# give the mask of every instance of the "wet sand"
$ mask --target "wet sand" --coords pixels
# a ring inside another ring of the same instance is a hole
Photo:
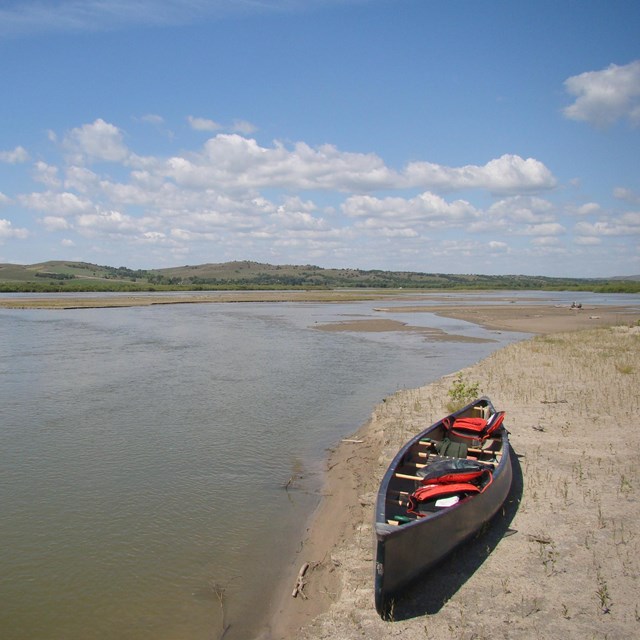
[[[289,581],[273,599],[273,615],[261,639],[308,638],[437,638],[626,638],[635,636],[640,628],[639,578],[640,574],[640,474],[635,455],[640,439],[637,418],[640,407],[640,312],[623,306],[581,310],[508,304],[484,309],[450,306],[438,309],[439,314],[476,322],[497,330],[514,330],[541,335],[507,347],[461,373],[478,384],[500,410],[507,410],[507,425],[516,457],[513,488],[502,512],[481,535],[456,552],[411,589],[397,604],[394,622],[382,622],[373,605],[373,514],[378,483],[393,455],[409,437],[447,413],[445,406],[453,374],[420,389],[400,392],[382,402],[362,428],[330,453],[324,498],[291,565]],[[304,597],[290,597],[300,566],[310,563],[304,579]]]

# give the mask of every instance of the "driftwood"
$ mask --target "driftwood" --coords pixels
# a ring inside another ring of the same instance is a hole
[[[307,571],[309,567],[309,562],[303,564],[299,571],[297,578],[296,583],[292,592],[292,597],[296,598],[299,593],[305,600],[307,598],[303,591],[305,585],[304,576]]]

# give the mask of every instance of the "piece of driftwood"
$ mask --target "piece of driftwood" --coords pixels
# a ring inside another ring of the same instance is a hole
[[[303,564],[299,571],[297,578],[296,583],[292,592],[292,597],[296,598],[299,593],[305,600],[306,596],[303,591],[305,583],[304,576],[309,567],[309,562]]]

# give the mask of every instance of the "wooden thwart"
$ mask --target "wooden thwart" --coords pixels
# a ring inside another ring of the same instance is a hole
[[[494,451],[487,447],[487,448],[468,447],[468,452],[475,455],[479,454],[488,453],[498,453]],[[422,446],[430,447],[436,448],[436,443],[434,442],[420,440],[418,444]],[[428,453],[422,452],[418,454],[421,456],[428,456]]]

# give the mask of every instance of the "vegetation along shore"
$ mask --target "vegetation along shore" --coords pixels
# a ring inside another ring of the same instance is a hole
[[[582,278],[517,275],[456,274],[356,269],[352,268],[327,269],[312,265],[274,265],[249,261],[237,261],[154,269],[135,269],[99,265],[85,262],[50,261],[30,265],[0,264],[0,292],[109,292],[178,291],[335,289],[339,288],[443,290],[447,289],[486,290],[560,290],[591,291],[603,293],[640,293],[640,276],[608,278]]]

